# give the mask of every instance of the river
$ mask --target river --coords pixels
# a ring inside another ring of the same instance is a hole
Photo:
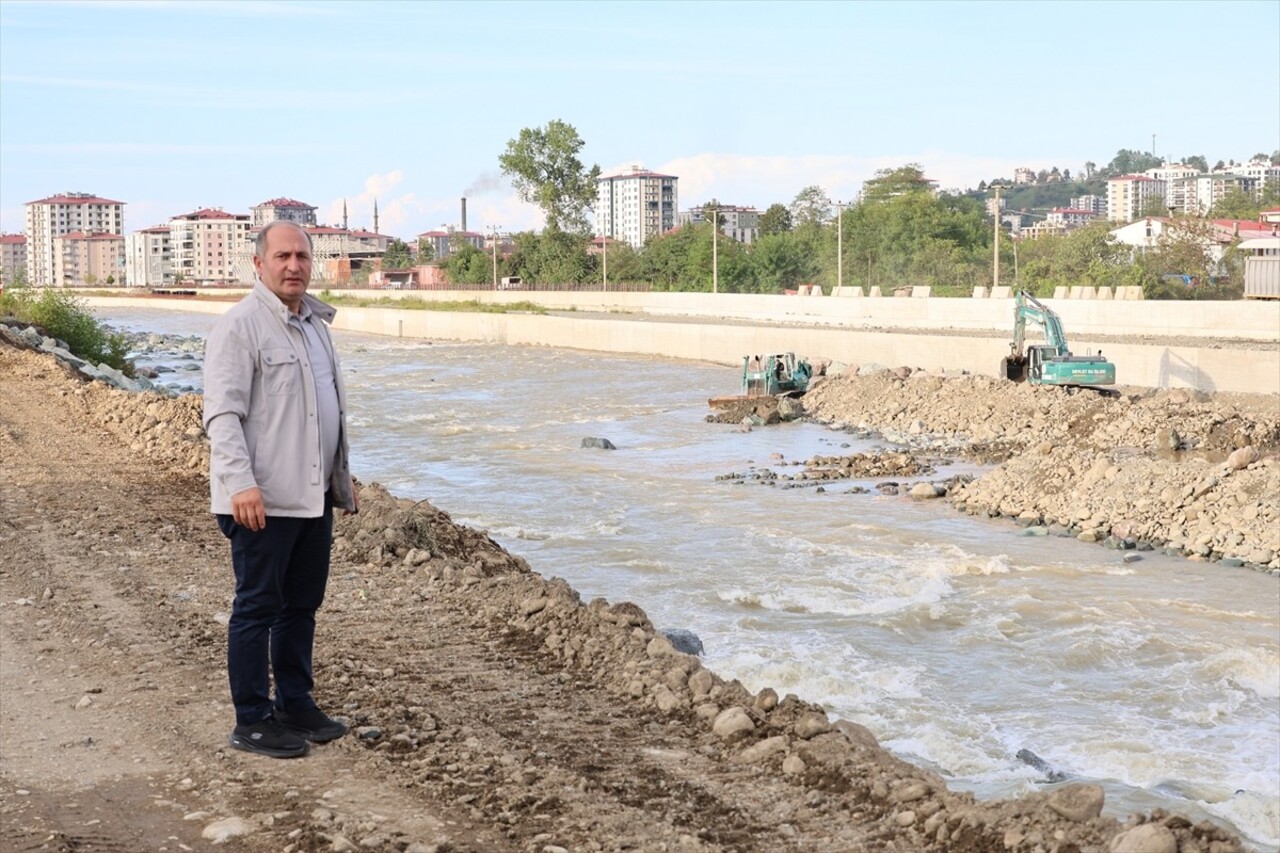
[[[941,501],[919,502],[838,488],[779,488],[717,480],[717,475],[767,469],[787,474],[790,462],[878,446],[813,424],[789,424],[747,431],[704,422],[707,397],[736,391],[736,370],[703,364],[547,348],[428,342],[336,332],[349,387],[354,472],[404,497],[429,500],[459,522],[483,529],[545,576],[562,576],[584,596],[638,603],[659,628],[688,628],[703,641],[706,666],[755,690],[766,686],[824,704],[832,716],[863,723],[895,754],[945,775],[950,785],[985,798],[1023,794],[1043,784],[1043,774],[1014,757],[1026,748],[1072,779],[1103,784],[1112,816],[1161,807],[1232,826],[1258,850],[1280,849],[1280,585],[1273,576],[1148,552],[1136,563],[1122,563],[1118,553],[1070,539],[1025,537],[1012,523],[965,517]],[[214,322],[210,316],[153,310],[94,309],[117,328],[203,336]],[[583,449],[584,437],[608,438],[617,450]],[[973,468],[954,464],[932,478]]]

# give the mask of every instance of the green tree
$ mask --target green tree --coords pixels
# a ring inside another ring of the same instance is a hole
[[[831,200],[822,188],[816,185],[811,185],[801,190],[796,196],[790,206],[791,219],[794,227],[825,225],[832,217],[833,205]]]
[[[1094,223],[1061,236],[1047,236],[1019,242],[1019,278],[1022,286],[1039,296],[1051,296],[1056,287],[1076,285],[1112,287],[1127,284],[1141,284],[1145,270],[1135,265],[1131,248],[1119,243],[1110,232],[1110,223]]]
[[[108,286],[113,286],[115,283],[115,277],[109,273],[105,280],[105,284]]]
[[[1105,176],[1110,177],[1144,172],[1148,169],[1159,167],[1163,164],[1161,158],[1149,153],[1126,149],[1121,149],[1103,171]]]
[[[1209,171],[1208,162],[1204,155],[1191,155],[1182,158],[1182,163],[1195,168],[1201,173],[1205,173]]]
[[[609,241],[607,248],[607,263],[608,282],[611,287],[619,284],[640,282],[644,280],[641,262],[641,256],[629,243],[622,241]],[[603,280],[603,266],[606,261],[604,253],[592,255],[593,272],[592,280]]]
[[[560,120],[553,120],[543,128],[523,128],[517,138],[509,141],[505,153],[498,157],[502,172],[508,176],[521,199],[539,206],[545,212],[548,229],[586,232],[587,228],[586,212],[596,199],[596,182],[601,172],[598,164],[586,169],[578,157],[584,143],[573,126]]]
[[[768,207],[759,219],[759,231],[762,236],[784,234],[791,231],[793,226],[790,210],[784,205],[777,202]]]
[[[416,260],[419,265],[431,263],[435,259],[434,252],[434,242],[426,238],[419,238],[417,242],[417,253]]]
[[[469,242],[463,242],[451,252],[445,263],[445,267],[450,281],[457,284],[483,285],[492,283],[492,257]]]
[[[752,248],[750,255],[752,274],[758,293],[781,293],[815,277],[816,270],[813,256],[799,240],[789,233],[775,233],[762,235]]]
[[[931,192],[931,184],[924,176],[923,171],[919,164],[912,163],[893,169],[878,169],[874,177],[863,183],[863,201],[872,203],[880,202],[909,193]]]
[[[408,245],[402,240],[394,238],[388,242],[388,247],[383,256],[382,265],[382,270],[402,270],[410,268],[412,264]]]

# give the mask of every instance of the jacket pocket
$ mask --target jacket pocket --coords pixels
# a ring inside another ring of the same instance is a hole
[[[301,392],[300,360],[291,348],[284,347],[262,348],[260,355],[264,387],[267,395],[289,395]]]

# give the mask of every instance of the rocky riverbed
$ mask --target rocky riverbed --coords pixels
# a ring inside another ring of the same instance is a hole
[[[860,375],[852,371],[820,380],[802,399],[806,415],[838,429],[873,431],[906,445],[957,452],[1000,464],[977,479],[938,492],[964,512],[1014,519],[1034,533],[1061,533],[1123,549],[1161,548],[1195,559],[1280,573],[1280,399],[1277,395],[1207,394],[1195,391],[1122,388],[1118,397],[1012,383],[984,377],[948,375],[901,368]]]
[[[881,750],[870,732],[798,697],[722,679],[652,626],[642,608],[627,602],[588,601],[429,504],[399,499],[373,483],[361,486],[362,513],[338,522],[333,573],[318,640],[319,700],[354,724],[354,733],[299,762],[276,762],[227,749],[223,641],[230,588],[225,544],[207,517],[207,450],[197,397],[125,392],[85,378],[47,354],[0,344],[0,637],[4,650],[0,833],[18,849],[231,849],[255,851],[576,851],[580,850],[1013,851],[1017,853],[1225,853],[1243,849],[1231,833],[1158,810],[1119,822],[1102,816],[1102,788],[1061,781],[1020,800],[981,803]],[[1025,389],[879,375],[821,382],[805,401],[811,413],[830,422],[976,442],[1009,458],[986,478],[950,490],[958,507],[1030,518],[1031,508],[1009,502],[1020,459],[1064,453],[1051,474],[1087,494],[1086,479],[1111,499],[1074,506],[1066,489],[1047,493],[1037,521],[1057,522],[1053,500],[1072,507],[1071,526],[1118,535],[1104,509],[1121,505],[1136,524],[1159,522],[1119,499],[1127,458],[1100,444],[1116,424],[1178,430],[1180,457],[1134,456],[1194,470],[1181,513],[1212,521],[1210,540],[1251,505],[1260,531],[1276,520],[1275,423],[1207,399],[1107,401],[1052,397]],[[1238,447],[1254,447],[1259,457],[1236,468],[1224,461]],[[1239,542],[1272,549],[1263,535],[1246,531]],[[874,464],[836,458],[829,470]],[[1212,476],[1225,499],[1198,488]],[[1180,416],[1161,424],[1164,408]]]

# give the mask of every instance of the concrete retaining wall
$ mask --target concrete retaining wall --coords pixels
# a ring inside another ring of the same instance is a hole
[[[554,316],[530,314],[492,314],[344,307],[338,313],[335,328],[392,336],[459,341],[479,341],[509,345],[541,345],[617,353],[657,355],[738,366],[745,354],[791,350],[813,358],[825,358],[857,364],[878,363],[888,366],[961,369],[980,374],[997,375],[1001,358],[1008,352],[1009,335],[1005,333],[977,336],[898,332],[850,328],[755,325],[624,316]],[[1190,387],[1208,391],[1280,393],[1280,350],[1253,350],[1215,346],[1174,347],[1146,344],[1091,344],[1087,335],[1073,335],[1073,350],[1079,354],[1101,350],[1116,364],[1119,384],[1166,388]],[[220,314],[231,304],[180,300],[92,298],[89,303],[144,308],[164,307]],[[882,301],[916,306],[932,303],[967,305],[988,300],[913,300],[888,298]],[[908,328],[925,328],[914,316]],[[1145,309],[1156,303],[1137,303]]]
[[[529,301],[550,310],[789,323],[871,329],[881,328],[986,331],[999,335],[1012,334],[1014,302],[1011,296],[974,298],[929,298],[798,296],[740,294],[537,291],[416,291],[372,290],[341,293],[362,298],[417,299],[430,302],[467,301],[504,305]],[[1070,341],[1090,335],[1196,337],[1233,340],[1280,341],[1280,301],[1139,301],[1066,298],[1045,301],[1062,319]],[[245,291],[219,290],[223,294]]]

